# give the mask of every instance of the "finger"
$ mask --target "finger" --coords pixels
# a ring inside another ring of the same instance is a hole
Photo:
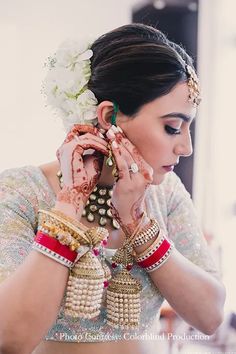
[[[108,148],[108,143],[104,141],[103,142],[101,138],[96,137],[92,135],[90,137],[83,135],[83,136],[76,138],[76,143],[78,147],[78,151],[80,146],[83,150],[93,149],[107,156],[109,155]]]
[[[105,139],[98,136],[92,135],[91,133],[87,133],[81,136],[75,135],[74,135],[73,139],[77,142],[77,144],[84,148],[84,150],[91,149],[91,148],[95,149],[108,156],[108,143]]]
[[[94,135],[90,133],[87,133],[81,137],[83,137],[83,139],[86,139],[90,138],[94,140],[95,141],[97,141],[102,144],[106,147],[107,147],[108,143],[102,135],[101,133],[101,136]]]
[[[136,162],[133,155],[134,155],[132,152],[132,147],[131,149],[127,149],[123,142],[122,137],[123,139],[124,135],[120,128],[119,130],[118,127],[113,126],[107,131],[107,135],[108,139],[112,141],[116,141],[118,144],[120,151],[121,154],[126,163],[126,167],[128,170],[127,174],[128,173],[130,172],[129,170],[132,163]],[[113,143],[113,148],[115,145],[115,143]],[[133,147],[134,148],[135,148],[134,144]]]
[[[74,149],[72,163],[74,171],[78,171],[73,176],[73,182],[77,185],[82,182],[93,179],[97,179],[101,173],[102,168],[103,164],[104,155],[108,156],[109,155],[107,147],[108,143],[104,141],[100,138],[88,133],[88,134],[80,136],[81,137],[75,136],[74,138],[76,145]],[[84,156],[84,151],[91,149],[94,150],[92,154]]]
[[[73,133],[80,136],[84,134],[85,135],[91,135],[99,137],[105,141],[106,139],[102,132],[102,131],[106,132],[105,131],[96,127],[89,125],[74,125],[74,126],[71,131]]]
[[[140,171],[140,167],[137,162],[128,150],[120,143],[119,146],[121,153],[121,154],[126,162],[127,166],[126,167],[127,169],[131,180],[135,180],[138,176],[140,179],[140,174],[141,172],[141,176],[143,174],[142,171],[141,169]],[[133,172],[131,169],[132,164],[136,164],[138,167],[138,171],[136,172],[140,172],[140,173]]]
[[[79,135],[78,136],[88,133],[90,133],[94,135],[97,135],[99,131],[98,132],[98,128],[95,127],[90,125],[80,124],[75,124],[71,129],[67,135],[64,141],[64,143],[67,143],[71,141],[75,135]]]
[[[123,179],[123,178],[131,180],[130,179],[130,174],[128,168],[128,164],[126,161],[124,154],[122,156],[122,152],[120,147],[115,140],[114,140],[111,145],[112,150],[113,154],[116,164],[119,174],[119,179]]]
[[[89,179],[90,180],[97,180],[101,174],[102,169],[103,165],[104,155],[101,154],[96,151],[91,155],[86,157],[84,161],[85,168],[86,168]]]
[[[73,133],[82,135],[82,134],[86,133],[90,133],[94,135],[96,135],[98,133],[99,129],[91,125],[81,124],[76,124],[72,127],[71,132]]]
[[[152,176],[153,171],[152,167],[147,163],[139,151],[136,147],[136,146],[132,144],[132,143],[128,138],[123,136],[118,133],[116,136],[118,135],[118,139],[120,143],[120,146],[123,146],[127,152],[131,155],[134,161],[135,162],[136,162],[140,169],[140,172],[144,171],[144,170],[151,174]]]
[[[76,186],[80,185],[86,181],[87,179],[87,173],[85,168],[83,159],[80,153],[76,150],[74,150],[72,156],[72,163],[71,163],[73,167],[72,170],[72,182],[74,186]]]
[[[111,141],[115,139],[116,137],[116,136],[113,130],[110,128],[106,133],[107,138]]]

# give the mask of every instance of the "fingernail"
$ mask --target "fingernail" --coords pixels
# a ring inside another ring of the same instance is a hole
[[[116,133],[120,132],[119,131],[117,127],[113,125],[112,124],[111,129]]]
[[[100,133],[98,133],[101,138],[105,139],[105,138],[102,133],[98,132]]]
[[[121,133],[123,133],[123,131],[118,125],[117,127],[118,131]]]
[[[109,139],[115,139],[115,135],[113,131],[110,129],[109,129],[106,134]]]
[[[113,140],[111,145],[113,146],[111,147],[118,148],[118,145],[115,140]]]

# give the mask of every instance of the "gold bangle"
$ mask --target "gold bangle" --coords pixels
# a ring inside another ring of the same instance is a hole
[[[152,218],[149,223],[148,225],[144,226],[142,230],[138,233],[134,241],[133,245],[136,247],[137,247],[144,244],[154,238],[154,237],[159,235],[160,229],[159,225],[156,220]]]
[[[85,245],[89,245],[93,247],[97,246],[104,240],[108,238],[109,234],[108,230],[103,227],[96,227],[88,228],[83,225],[86,230],[87,231],[83,231],[72,224],[68,221],[64,219],[60,216],[53,213],[55,212],[43,210],[39,210],[40,220],[40,225],[44,225],[45,223],[49,223],[49,224],[59,228],[61,230],[70,233],[73,238],[81,244]],[[63,215],[63,213],[60,214]]]
[[[79,239],[81,243],[85,243],[81,241],[84,240],[86,245],[87,244],[89,243],[89,239],[86,236],[83,231],[77,228],[72,224],[65,220],[59,216],[49,211],[45,210],[39,210],[39,223],[41,224],[46,221],[51,222],[65,231],[68,231],[76,240]]]
[[[76,220],[68,216],[62,212],[54,208],[52,208],[51,211],[52,213],[57,215],[61,217],[67,221],[72,224],[76,227],[85,232],[86,231],[88,230],[88,227],[87,227],[83,224]]]
[[[160,231],[159,234],[157,237],[148,248],[141,253],[139,254],[137,254],[136,258],[136,262],[142,261],[143,256],[144,257],[146,258],[149,252],[150,252],[155,248],[158,243],[162,242],[162,240],[164,237],[162,233]]]
[[[47,222],[46,221],[43,225],[38,228],[40,231],[45,232],[49,235],[48,236],[55,238],[63,245],[65,245],[69,247],[71,251],[76,251],[79,249],[80,245],[80,243],[72,237],[72,235],[67,231],[65,231],[58,227]]]

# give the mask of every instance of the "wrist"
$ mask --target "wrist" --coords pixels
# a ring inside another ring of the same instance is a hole
[[[59,201],[57,200],[55,204],[54,209],[55,209],[63,213],[73,219],[75,219],[79,221],[81,219],[83,210],[84,207],[81,204],[81,208],[75,208],[75,206],[71,204],[65,202]]]
[[[76,188],[71,188],[66,186],[65,185],[59,193],[58,192],[56,203],[54,208],[73,218],[79,220],[81,219],[82,215],[87,199],[85,199],[85,196],[80,193],[79,192]]]
[[[122,223],[121,227],[126,236],[127,239],[132,238],[133,238],[134,234],[136,234],[138,233],[150,223],[150,219],[146,214],[146,212],[143,212],[140,217],[139,219],[130,221],[131,222]]]

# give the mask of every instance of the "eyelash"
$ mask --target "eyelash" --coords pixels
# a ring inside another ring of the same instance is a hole
[[[173,128],[173,127],[167,125],[166,124],[165,129],[167,133],[167,134],[172,135],[177,135],[181,133],[181,130]]]

